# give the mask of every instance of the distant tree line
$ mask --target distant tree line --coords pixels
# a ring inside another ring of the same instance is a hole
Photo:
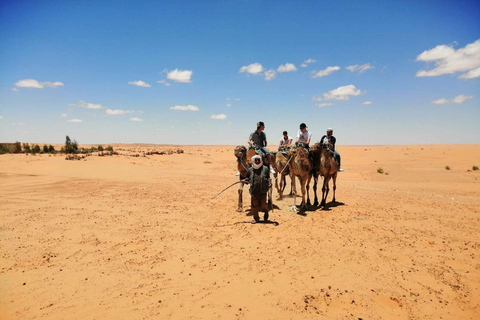
[[[22,143],[18,141],[14,143],[0,143],[0,154],[13,153],[17,154],[21,153],[30,154],[51,154],[62,153],[69,154],[84,153],[99,152],[106,151],[113,152],[113,147],[110,145],[104,148],[102,145],[98,145],[98,147],[84,148],[79,148],[76,140],[72,141],[68,135],[66,137],[65,143],[58,152],[52,144],[48,145],[44,144],[42,148],[37,144]]]

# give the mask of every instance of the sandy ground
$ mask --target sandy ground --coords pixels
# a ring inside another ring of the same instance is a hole
[[[215,194],[237,180],[233,146],[180,146],[184,153],[143,156],[143,152],[156,146],[113,146],[123,155],[101,157],[92,156],[79,161],[66,161],[64,156],[0,155],[1,222],[0,227],[0,319],[375,319],[480,319],[480,170],[472,170],[472,165],[480,166],[480,145],[380,146],[339,146],[345,172],[338,174],[337,204],[329,203],[326,209],[308,210],[304,216],[289,211],[293,198],[288,196],[276,203],[270,219],[278,224],[250,224],[252,217],[248,215],[250,196],[245,188],[245,212],[237,213],[237,188],[232,187],[213,200]]]

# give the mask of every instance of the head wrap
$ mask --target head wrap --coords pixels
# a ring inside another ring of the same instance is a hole
[[[257,155],[255,155],[251,158],[252,162],[252,165],[254,169],[260,169],[258,168],[262,167],[263,163],[261,156]],[[260,159],[260,163],[258,164],[255,163],[255,159]]]

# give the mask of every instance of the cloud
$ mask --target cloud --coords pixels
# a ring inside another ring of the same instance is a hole
[[[219,120],[223,120],[227,118],[227,115],[223,114],[214,114],[209,118]]]
[[[281,73],[297,71],[297,68],[294,64],[290,63],[285,63],[287,64],[281,65],[277,68],[277,72]]]
[[[432,49],[423,52],[417,56],[416,61],[431,62],[435,63],[435,67],[430,70],[421,70],[416,73],[416,77],[427,77],[440,76],[446,74],[451,74],[459,72],[465,72],[458,78],[465,79],[471,79],[480,77],[480,39],[476,41],[456,50],[452,46],[446,45],[439,45]]]
[[[336,71],[340,70],[340,67],[336,66],[330,66],[326,68],[326,69],[318,71],[313,71],[312,74],[311,78],[317,78],[326,76]]]
[[[68,120],[67,121],[67,122],[74,123],[79,123],[84,122],[80,119],[70,119]]]
[[[265,80],[268,81],[272,80],[276,78],[276,74],[275,70],[272,69],[270,70],[265,71],[264,77],[265,75]]]
[[[366,101],[361,104],[365,105],[370,105],[373,103],[370,101]]]
[[[0,119],[4,119],[4,117],[0,115]]]
[[[157,81],[157,83],[164,84],[166,86],[170,86],[171,84],[165,80],[159,80],[161,81]]]
[[[191,70],[182,70],[176,69],[167,73],[167,78],[176,82],[186,83],[190,83],[192,80],[193,71]]]
[[[14,87],[15,88],[10,89],[13,91],[18,92],[19,90],[18,89]]]
[[[473,98],[473,96],[459,95],[451,99],[441,98],[433,101],[430,103],[436,104],[440,104],[453,103],[460,104],[472,98]]]
[[[332,103],[319,103],[318,102],[317,107],[321,107],[320,108],[333,105]]]
[[[63,113],[59,116],[62,118],[68,118],[68,114],[64,113]]]
[[[131,119],[130,117],[130,121],[136,122],[140,122],[144,121],[140,118],[136,117],[132,117]]]
[[[437,104],[444,104],[449,102],[449,100],[444,98],[440,98],[440,99],[435,100],[430,103]]]
[[[12,125],[17,126],[25,126],[26,124],[26,122],[19,122],[17,123],[12,123]]]
[[[19,81],[15,83],[15,86],[25,88],[34,88],[41,89],[47,87],[55,88],[58,87],[63,86],[65,85],[61,82],[40,82],[34,79],[25,79]]]
[[[100,109],[105,108],[100,104],[96,104],[90,103],[83,101],[81,101],[75,104],[69,104],[69,106],[80,107],[80,108],[93,109]]]
[[[348,100],[353,96],[357,96],[364,93],[359,89],[358,89],[353,85],[348,85],[346,86],[342,86],[332,90],[326,93],[324,93],[320,96],[314,96],[313,99],[314,101],[333,100]]]
[[[177,106],[170,107],[170,110],[187,111],[196,111],[200,110],[197,106],[193,105],[188,105],[184,106],[176,105]]]
[[[355,65],[347,66],[346,69],[352,72],[357,72],[362,73],[370,69],[372,69],[375,67],[368,63],[367,64],[359,65]]]
[[[264,70],[264,67],[259,63],[253,63],[247,66],[242,66],[239,71],[239,73],[245,73],[245,72],[250,74],[257,75],[261,74]]]
[[[143,81],[139,80],[137,81],[132,81],[128,82],[128,84],[140,87],[151,87],[151,85]]]
[[[123,115],[128,114],[136,112],[134,111],[129,110],[125,110],[115,109],[116,110],[110,109],[106,109],[106,113],[109,115]]]
[[[225,106],[227,107],[231,107],[232,105],[233,104],[229,103]]]

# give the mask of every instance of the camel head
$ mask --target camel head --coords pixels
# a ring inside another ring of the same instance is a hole
[[[237,146],[234,151],[234,153],[235,157],[240,158],[242,158],[245,153],[246,155],[247,149],[245,146]]]

